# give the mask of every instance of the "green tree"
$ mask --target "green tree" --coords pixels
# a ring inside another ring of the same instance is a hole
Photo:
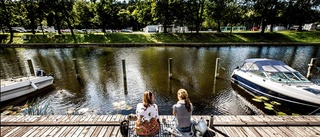
[[[127,27],[129,25],[130,17],[131,15],[129,11],[125,9],[122,9],[118,12],[117,17],[118,15],[119,25],[122,29],[123,28]]]
[[[211,18],[216,21],[217,25],[217,32],[221,32],[221,24],[225,17],[224,15],[226,14],[227,10],[227,2],[228,0],[227,1],[223,0],[208,0],[206,6],[206,13],[209,18]]]
[[[168,4],[170,4],[169,0],[152,0],[151,7],[151,11],[153,19],[153,21],[157,22],[163,25],[164,33],[168,33],[167,32],[168,25],[171,25],[173,22],[173,17],[169,14],[171,14],[170,5]]]
[[[94,26],[93,22],[94,14],[94,10],[93,3],[84,1],[76,1],[74,4],[73,12],[75,13],[75,16],[77,19],[78,20],[76,25],[74,26],[77,27],[79,29],[89,28],[93,28],[91,27]]]
[[[137,2],[135,8],[131,14],[134,20],[136,20],[141,26],[145,26],[153,24],[155,24],[155,23],[152,16],[151,9],[151,1],[149,0],[144,0],[146,1],[141,1]]]
[[[113,21],[111,19],[112,12],[111,14],[112,10],[111,4],[112,6],[112,0],[103,0],[96,2],[95,7],[96,14],[95,19],[95,21],[100,28],[102,28],[102,30],[105,34],[106,31],[106,28],[108,24],[109,21]]]

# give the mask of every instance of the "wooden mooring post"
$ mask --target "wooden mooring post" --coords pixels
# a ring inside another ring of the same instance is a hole
[[[215,78],[218,78],[219,76],[220,60],[220,58],[218,58],[216,59],[215,72]]]
[[[36,76],[35,75],[33,64],[31,59],[29,59],[27,60],[30,72],[32,76]]]
[[[126,79],[126,69],[125,60],[123,58],[122,62],[123,76],[124,79]]]
[[[307,65],[309,66],[308,68],[307,77],[306,75],[307,79],[309,79],[310,80],[312,75],[312,71],[316,61],[316,58],[312,58],[310,62],[311,63]]]
[[[172,76],[172,58],[169,58],[168,61],[168,76],[171,80]]]
[[[78,65],[76,59],[73,59],[74,67],[76,74],[76,78],[79,79],[79,74]]]

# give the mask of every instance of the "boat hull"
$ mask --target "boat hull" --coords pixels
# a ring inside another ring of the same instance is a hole
[[[320,105],[315,103],[310,102],[296,98],[291,97],[284,94],[279,93],[281,92],[275,92],[277,91],[271,88],[273,87],[267,84],[264,85],[255,83],[234,73],[231,77],[231,82],[232,82],[243,88],[247,91],[251,93],[251,95],[256,96],[264,96],[274,101],[280,102],[289,106],[300,106],[306,108],[306,107],[311,110],[313,109],[314,110],[318,108],[320,108]]]
[[[29,80],[13,83],[15,84],[12,84],[1,86],[1,102],[4,102],[10,100],[30,94],[36,91],[40,90],[49,86],[53,84],[54,78],[50,76],[46,77],[37,77]]]

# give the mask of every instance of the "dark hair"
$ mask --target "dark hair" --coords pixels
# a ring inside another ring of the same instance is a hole
[[[185,105],[188,112],[192,111],[191,110],[191,104],[190,106],[191,102],[189,98],[188,99],[188,94],[186,90],[184,89],[179,89],[177,95],[178,93],[178,97],[179,97],[184,100],[185,100]]]
[[[153,94],[151,93],[153,92],[148,91],[144,92],[143,101],[142,99],[143,103],[143,106],[147,108],[148,106],[154,104],[154,102],[152,98]]]

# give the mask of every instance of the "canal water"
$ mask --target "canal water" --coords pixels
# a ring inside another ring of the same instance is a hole
[[[149,90],[153,92],[155,96],[155,103],[158,105],[160,114],[172,114],[172,105],[177,102],[177,94],[178,89],[183,88],[188,91],[190,99],[195,107],[194,114],[203,115],[211,114],[224,115],[241,115],[267,113],[265,114],[275,115],[276,110],[267,110],[256,102],[252,101],[252,97],[242,93],[243,91],[236,89],[231,85],[230,76],[234,68],[242,64],[243,61],[248,58],[267,58],[281,60],[306,76],[309,62],[313,58],[320,58],[320,48],[316,46],[223,46],[219,47],[135,47],[125,48],[103,47],[69,48],[5,48],[1,50],[1,79],[6,78],[31,75],[28,65],[27,60],[31,58],[35,70],[41,69],[49,74],[53,74],[55,78],[53,86],[42,91],[32,98],[28,98],[29,102],[33,101],[32,105],[41,108],[46,107],[46,111],[50,111],[50,114],[68,114],[71,109],[74,113],[113,114],[126,114],[135,113],[136,104],[141,102],[143,92]],[[311,80],[311,81],[320,85],[319,63],[318,62]],[[219,78],[215,80],[215,66],[217,58],[220,58]],[[287,114],[295,113],[302,114],[308,113],[301,111],[293,111],[293,109],[282,106]],[[171,57],[172,78],[168,78],[168,61]],[[123,67],[123,62],[125,65],[126,79],[124,78]],[[27,102],[25,100],[21,100],[20,106]],[[78,67],[75,69],[74,60],[75,59]],[[79,71],[78,79],[76,75],[76,69]],[[2,108],[12,103],[9,103],[1,106]]]

